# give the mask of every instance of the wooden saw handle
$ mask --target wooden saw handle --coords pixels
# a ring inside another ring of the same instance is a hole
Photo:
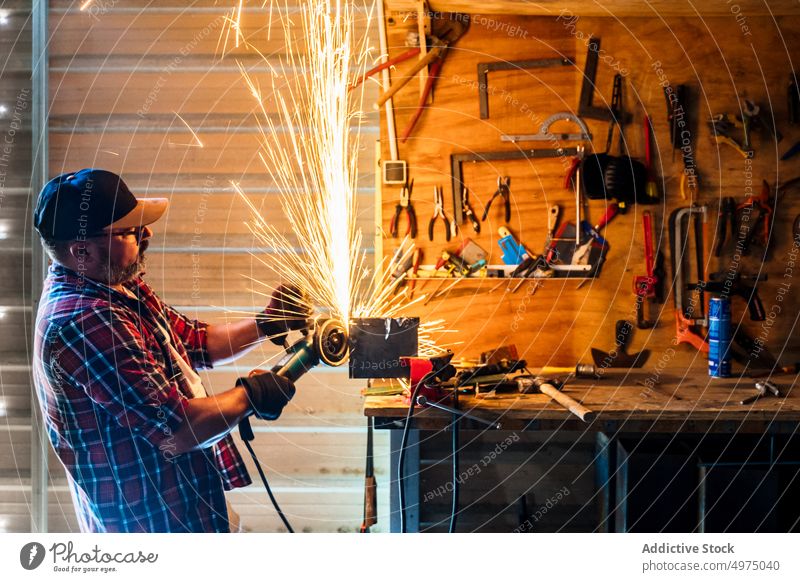
[[[378,107],[382,106],[410,81],[419,71],[426,67],[440,56],[444,50],[445,46],[436,46],[423,57],[416,62],[405,74],[403,78],[395,83],[389,90],[380,95],[377,102]]]

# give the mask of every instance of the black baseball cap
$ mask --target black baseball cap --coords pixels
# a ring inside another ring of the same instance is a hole
[[[77,172],[63,174],[49,181],[40,192],[34,214],[34,226],[43,239],[55,241],[74,240],[96,235],[108,226],[114,229],[142,226],[153,223],[163,215],[168,205],[168,198],[152,198],[136,199],[120,176],[112,172],[98,169],[83,169]]]

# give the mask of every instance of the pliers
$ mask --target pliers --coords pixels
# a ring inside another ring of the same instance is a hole
[[[754,153],[751,149],[746,149],[737,142],[731,135],[735,129],[743,129],[743,124],[730,114],[719,114],[712,117],[708,123],[710,129],[714,140],[717,144],[727,144],[741,154],[744,158],[749,159],[753,157]]]
[[[727,238],[727,226],[730,224],[731,237],[735,238],[737,236],[736,205],[735,200],[731,197],[725,197],[720,200],[717,228],[717,241],[714,254],[717,257],[721,256],[722,250]]]
[[[415,211],[410,202],[410,198],[413,187],[413,178],[411,184],[402,186],[399,203],[395,206],[395,212],[390,225],[390,233],[393,238],[398,238],[399,221],[404,209],[408,217],[408,229],[406,234],[411,236],[411,238],[416,238],[417,234],[417,223]]]
[[[469,192],[467,188],[463,186],[462,195],[462,220],[468,220],[472,225],[473,229],[476,234],[480,234],[480,222],[474,212],[469,202]]]
[[[428,229],[429,240],[434,241],[434,228],[437,218],[441,217],[445,224],[446,230],[446,241],[450,241],[452,236],[455,236],[456,232],[456,225],[455,220],[449,220],[444,211],[443,204],[443,196],[441,186],[434,186],[434,212],[429,222]]]
[[[742,122],[744,129],[744,150],[751,150],[751,134],[752,130],[758,127],[762,128],[772,135],[777,143],[783,140],[783,135],[773,124],[770,116],[762,113],[760,107],[752,101],[744,98],[742,108]]]
[[[498,177],[498,187],[486,206],[483,214],[482,221],[486,221],[489,212],[493,201],[499,196],[503,197],[505,209],[505,221],[506,223],[510,222],[511,218],[510,191],[510,177],[506,176],[507,177]]]

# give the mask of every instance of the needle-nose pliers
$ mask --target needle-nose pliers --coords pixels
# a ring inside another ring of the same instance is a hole
[[[505,209],[505,221],[506,223],[510,222],[511,217],[510,192],[510,177],[506,176],[507,177],[498,177],[498,187],[486,206],[483,214],[482,221],[486,221],[489,212],[493,201],[499,196],[503,198]]]
[[[429,240],[434,241],[434,228],[437,218],[441,218],[445,224],[446,230],[446,241],[450,241],[451,237],[456,235],[456,225],[455,220],[450,220],[446,215],[444,211],[443,196],[441,186],[434,186],[434,211],[429,223],[428,228]]]

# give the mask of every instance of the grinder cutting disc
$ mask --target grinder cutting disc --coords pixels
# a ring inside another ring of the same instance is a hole
[[[321,361],[327,365],[335,367],[341,365],[348,359],[349,351],[348,332],[343,323],[335,319],[326,319],[319,322],[314,337],[314,341]]]

